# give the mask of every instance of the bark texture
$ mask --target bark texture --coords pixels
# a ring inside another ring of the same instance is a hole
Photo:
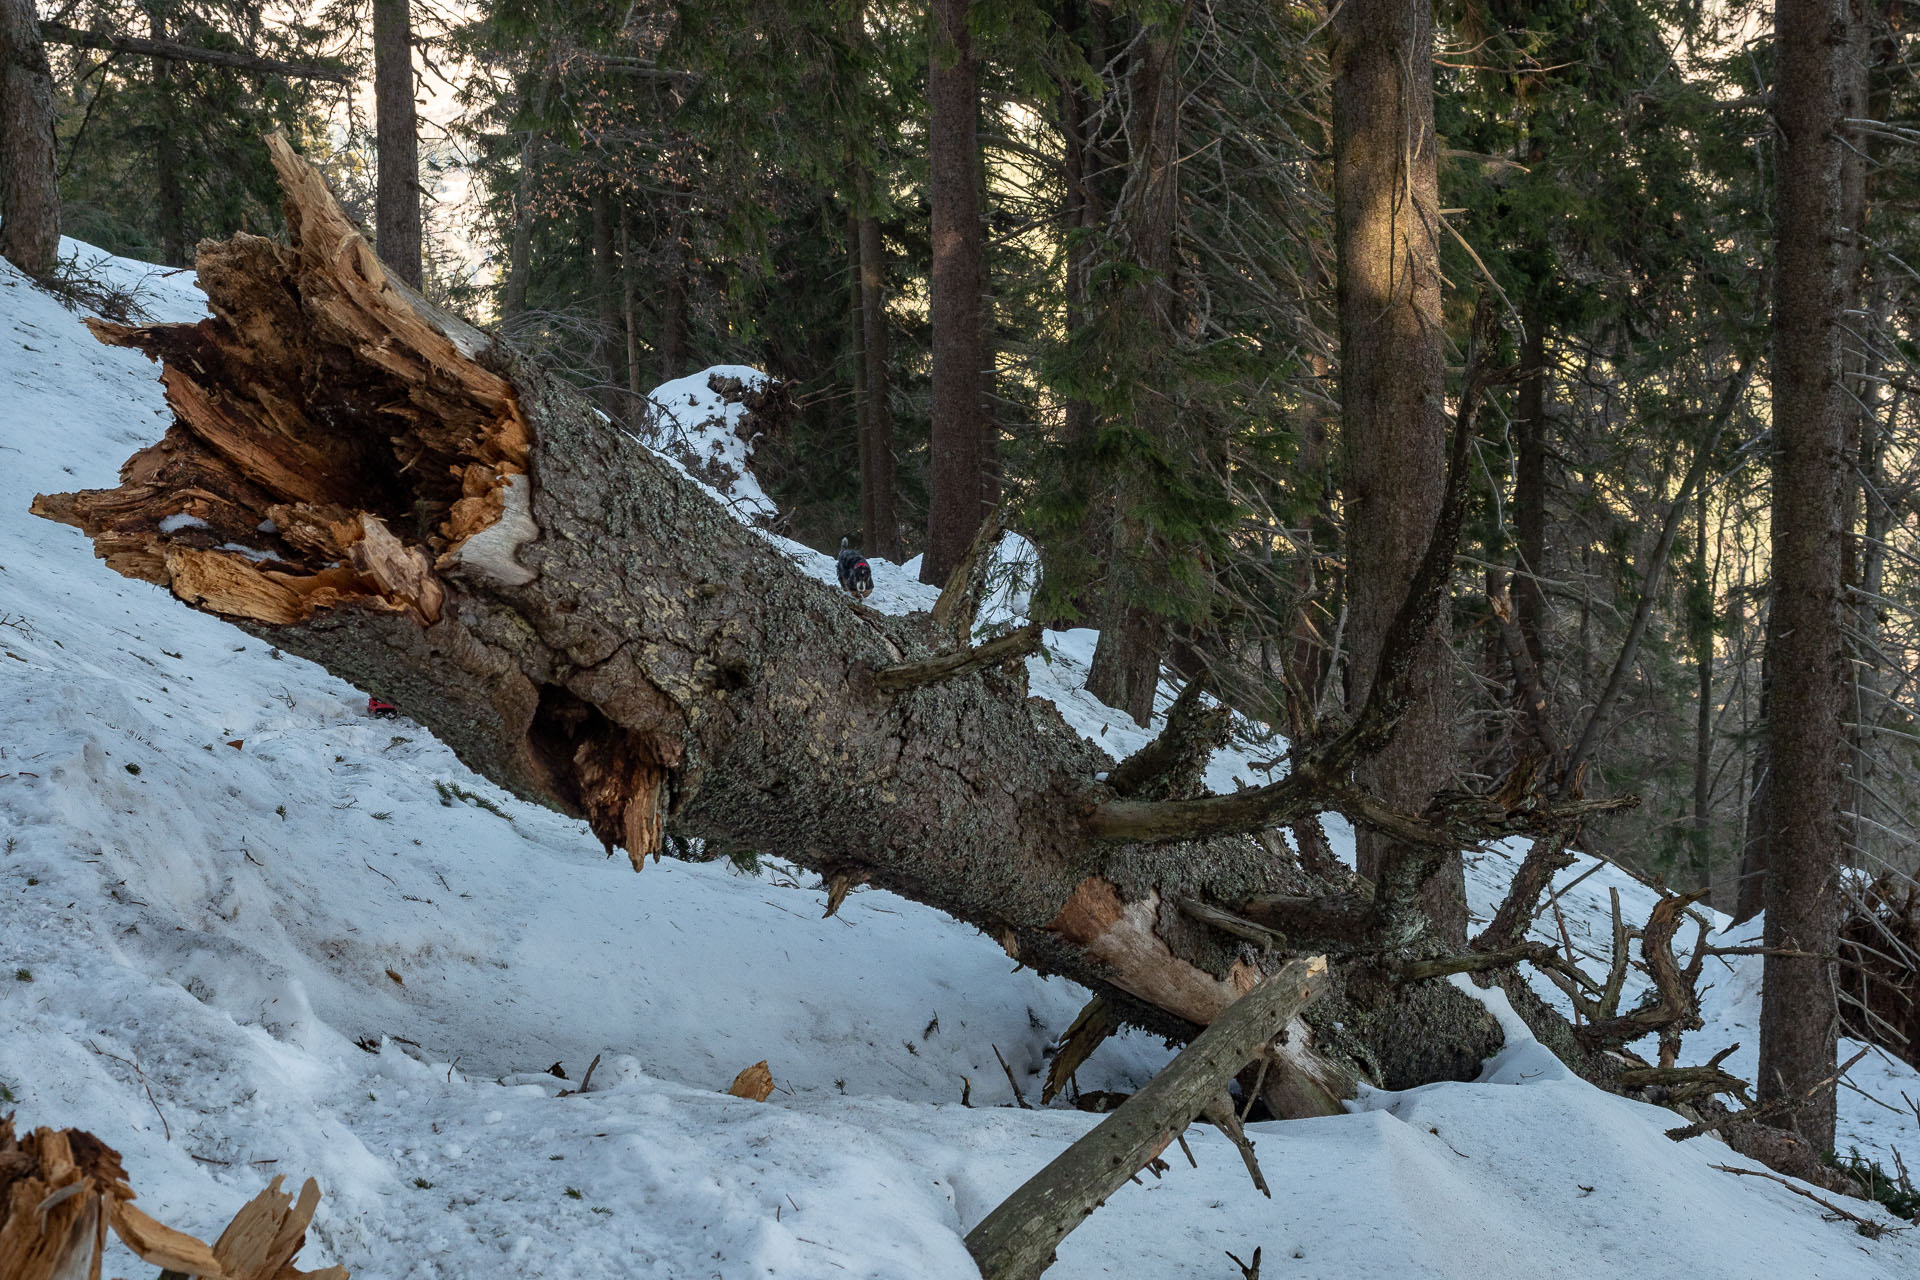
[[[30,275],[43,278],[51,273],[59,257],[60,213],[55,164],[53,87],[50,69],[37,26],[33,0],[0,0],[0,255]]]
[[[165,59],[154,59],[151,71],[158,121],[155,139],[155,162],[158,191],[160,236],[164,263],[177,268],[189,265],[181,148],[181,116],[172,62]],[[156,43],[166,43],[168,35],[167,11],[159,2],[146,5],[151,35]]]
[[[710,855],[745,847],[795,861],[837,882],[879,883],[982,928],[1016,959],[1107,993],[1126,1018],[1184,1039],[1323,934],[1373,964],[1372,908],[1338,867],[1312,876],[1249,833],[1330,805],[1432,841],[1452,834],[1375,806],[1307,759],[1290,779],[1234,797],[1126,798],[1096,778],[1115,764],[1069,729],[1049,702],[1028,698],[1019,642],[925,674],[955,651],[948,614],[884,617],[813,581],[664,460],[606,424],[587,402],[392,280],[327,195],[317,174],[275,138],[275,160],[288,187],[288,246],[249,236],[202,246],[198,266],[214,316],[193,326],[95,327],[102,339],[159,357],[176,424],[124,466],[119,489],[40,497],[34,510],[85,529],[108,564],[398,701],[473,767],[524,797],[582,817],[637,867],[663,851],[666,828],[705,840]],[[1331,1110],[1367,1061],[1403,1085],[1474,1070],[1499,1037],[1484,1009],[1443,984],[1354,983],[1336,966],[1323,1030],[1296,1023],[1268,1071],[1268,1098],[1288,1115]],[[1176,749],[1137,769],[1143,794],[1190,793],[1194,779]],[[1297,937],[1243,924],[1233,912],[1259,900]],[[1344,760],[1373,741],[1367,731],[1343,741]],[[1447,823],[1480,801],[1431,815]],[[161,529],[181,513],[202,525]]]
[[[1129,161],[1128,198],[1116,212],[1123,254],[1136,276],[1112,301],[1119,311],[1109,329],[1116,337],[1118,358],[1132,366],[1131,426],[1145,448],[1156,450],[1163,465],[1174,467],[1203,465],[1180,450],[1171,354],[1182,339],[1177,327],[1180,307],[1174,276],[1179,207],[1178,152],[1181,88],[1178,57],[1184,22],[1169,16],[1147,26],[1132,55],[1126,126]],[[1155,498],[1146,460],[1135,460],[1120,477],[1109,532],[1099,637],[1087,680],[1087,690],[1143,725],[1151,720],[1167,632],[1167,619],[1149,603],[1166,551],[1149,513]]]
[[[1842,383],[1842,319],[1851,289],[1847,188],[1843,121],[1864,109],[1851,63],[1865,55],[1861,24],[1847,0],[1780,0],[1776,8],[1778,149],[1773,362],[1772,622],[1768,728],[1770,771],[1764,982],[1758,1089],[1761,1103],[1806,1098],[1791,1114],[1797,1131],[1820,1151],[1832,1149],[1835,1117],[1834,1071],[1837,1024],[1834,960],[1837,926],[1836,877],[1843,851],[1844,665],[1840,619],[1842,443],[1853,406]]]
[[[1426,0],[1348,0],[1331,19],[1340,369],[1348,547],[1349,704],[1366,702],[1395,614],[1406,595],[1440,508],[1444,484],[1444,339],[1438,247],[1439,207],[1432,95],[1432,20]],[[1403,809],[1419,811],[1450,776],[1450,730],[1444,704],[1448,651],[1443,615],[1421,645],[1422,686],[1393,743],[1361,768],[1362,779],[1381,797]],[[1463,870],[1457,854],[1444,860],[1423,891],[1428,914],[1445,937],[1464,940],[1466,919]],[[1376,878],[1391,855],[1384,840],[1363,833],[1359,843],[1360,872]]]
[[[375,235],[381,259],[401,282],[417,290],[422,285],[422,236],[414,73],[412,54],[410,0],[373,0],[373,31],[377,153]]]
[[[941,585],[968,548],[986,512],[987,422],[985,407],[986,332],[982,297],[984,284],[977,68],[968,27],[970,0],[934,0],[931,13],[932,45],[929,85],[929,187],[932,251],[931,279],[932,367],[931,505],[921,581]]]
[[[884,250],[878,219],[864,209],[857,218],[856,232],[861,336],[860,351],[866,412],[863,428],[861,503],[865,551],[897,563],[904,558],[895,501],[895,468],[890,390],[888,324],[886,307]],[[867,174],[861,172],[858,182],[861,201],[869,199]]]

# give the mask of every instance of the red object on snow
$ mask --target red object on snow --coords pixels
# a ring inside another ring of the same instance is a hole
[[[368,715],[379,718],[390,718],[398,714],[398,706],[369,695],[368,702]]]

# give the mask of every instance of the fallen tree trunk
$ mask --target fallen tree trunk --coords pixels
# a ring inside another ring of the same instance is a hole
[[[710,855],[747,847],[809,867],[837,882],[880,884],[982,928],[1018,960],[1109,993],[1124,1018],[1186,1040],[1293,954],[1332,949],[1363,966],[1435,946],[1403,925],[1423,874],[1413,863],[1372,891],[1333,868],[1312,876],[1255,835],[1331,807],[1426,851],[1573,820],[1541,807],[1520,816],[1483,797],[1452,797],[1423,815],[1395,814],[1352,785],[1352,765],[1391,737],[1405,661],[1391,645],[1373,700],[1351,728],[1277,782],[1234,797],[1124,798],[1100,779],[1114,764],[1027,690],[1021,639],[953,663],[955,631],[927,616],[883,617],[810,579],[670,462],[623,434],[572,391],[390,279],[307,164],[277,137],[270,144],[286,190],[287,246],[249,235],[200,249],[199,272],[213,316],[194,325],[92,326],[101,339],[157,358],[176,421],[163,440],[128,460],[118,489],[39,497],[35,512],[85,529],[106,562],[402,705],[474,768],[521,796],[585,818],[609,848],[624,847],[636,869],[663,850],[666,830],[702,839]],[[1500,1040],[1486,1011],[1448,986],[1367,979],[1349,991],[1336,968],[1319,1035],[1297,1017],[1267,1078],[1268,1099],[1283,1115],[1334,1111],[1360,1060],[1392,1088],[1471,1073]],[[1403,621],[1409,653],[1444,596],[1452,526],[1443,525]],[[1300,936],[1220,928],[1191,903],[1226,912],[1251,901],[1306,903],[1287,917]],[[1472,415],[1463,411],[1454,454],[1463,456]],[[1196,778],[1159,762],[1155,776]]]

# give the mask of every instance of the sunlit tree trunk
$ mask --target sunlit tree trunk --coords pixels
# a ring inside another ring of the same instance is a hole
[[[1348,554],[1349,704],[1359,706],[1370,690],[1387,633],[1436,521],[1444,488],[1444,356],[1438,247],[1439,207],[1432,94],[1432,17],[1427,0],[1347,0],[1332,19],[1333,118],[1342,412]],[[1428,684],[1402,722],[1392,747],[1361,769],[1365,780],[1400,807],[1420,810],[1449,776],[1450,728],[1443,706],[1448,656],[1444,613],[1422,650]],[[1446,859],[1423,893],[1428,914],[1444,936],[1465,937],[1464,873],[1457,854]],[[1375,877],[1389,857],[1385,839],[1363,832],[1358,846],[1361,874]]]
[[[984,516],[987,426],[984,373],[986,358],[983,303],[983,234],[981,208],[977,70],[968,23],[970,0],[934,0],[931,17],[932,43],[929,88],[929,186],[932,250],[931,282],[932,372],[931,506],[921,580],[942,585],[971,542]]]

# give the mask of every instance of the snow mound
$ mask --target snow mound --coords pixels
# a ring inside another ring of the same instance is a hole
[[[766,528],[779,514],[750,469],[757,440],[746,427],[750,409],[738,399],[741,393],[764,389],[771,381],[768,375],[747,365],[717,365],[655,387],[648,397],[652,418],[645,443],[673,460],[724,503],[744,523]]]
[[[25,512],[34,492],[112,483],[118,462],[169,424],[153,365],[90,339],[75,316],[0,266],[0,1104],[26,1124],[79,1125],[121,1150],[144,1209],[208,1238],[275,1173],[318,1178],[325,1194],[302,1265],[345,1262],[358,1280],[513,1275],[564,1277],[973,1277],[963,1232],[1099,1118],[1066,1109],[1015,1110],[995,1049],[1032,1099],[1048,1042],[1080,1008],[1084,991],[1012,968],[990,939],[885,891],[857,890],[830,920],[812,876],[664,862],[636,877],[575,822],[505,796],[409,722],[368,720],[361,691],[95,562],[83,537]],[[1477,1082],[1366,1096],[1349,1116],[1252,1127],[1276,1200],[1255,1194],[1230,1143],[1201,1127],[1188,1140],[1199,1165],[1126,1187],[1064,1246],[1050,1277],[1217,1277],[1261,1246],[1269,1274],[1315,1278],[1912,1276],[1920,1251],[1905,1236],[1866,1241],[1783,1188],[1710,1168],[1742,1162],[1709,1137],[1676,1146],[1661,1135],[1672,1114],[1599,1094],[1519,1033]],[[1084,694],[1092,632],[1066,632],[1028,663],[1033,685],[1082,733],[1120,757],[1152,735]],[[1557,881],[1571,931],[1604,938],[1606,887],[1620,887],[1637,922],[1651,892],[1591,861]],[[1083,1088],[1134,1089],[1167,1060],[1163,1046],[1134,1034],[1105,1044],[1079,1075]],[[925,609],[937,595],[908,567],[872,560],[880,608]],[[1740,967],[1715,987],[1712,1029],[1754,1017],[1758,990]],[[1220,753],[1208,777],[1217,790],[1265,779],[1252,763],[1277,748],[1249,740]],[[1474,910],[1487,912],[1518,853],[1499,849],[1473,865]],[[766,1057],[778,1088],[764,1105],[722,1094],[735,1072]],[[177,275],[153,284],[158,319],[195,319],[202,305]],[[1879,1110],[1872,1137],[1920,1152],[1912,1121]],[[832,583],[832,559],[774,538],[808,574]],[[1847,1093],[1840,1110],[1851,1135],[1873,1105]],[[1913,1072],[1866,1086],[1895,1107]],[[105,1275],[151,1274],[117,1249]],[[140,280],[149,269],[108,260],[101,270]],[[1013,592],[982,621],[1018,619]]]

